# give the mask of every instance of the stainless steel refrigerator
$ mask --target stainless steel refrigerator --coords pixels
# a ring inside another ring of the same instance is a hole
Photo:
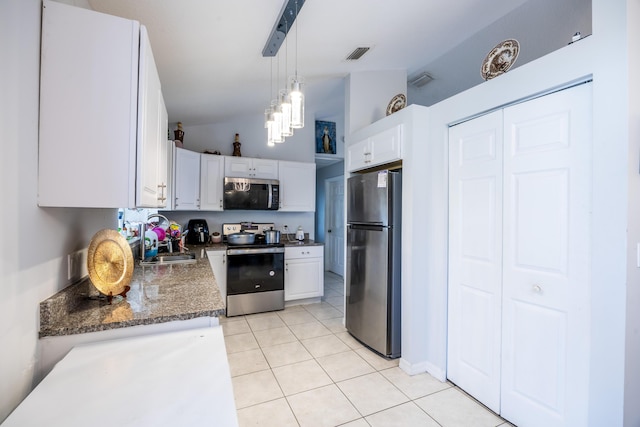
[[[369,347],[384,356],[392,358],[400,357],[401,351],[400,338],[401,254],[401,172],[384,170],[349,177],[347,185],[347,254],[346,283],[346,326],[350,334]]]

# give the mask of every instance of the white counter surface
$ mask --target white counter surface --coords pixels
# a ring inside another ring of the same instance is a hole
[[[238,424],[226,351],[221,326],[101,342],[78,346],[72,349],[3,423],[3,427],[40,425],[73,427],[78,426],[203,426],[207,425],[234,426]]]

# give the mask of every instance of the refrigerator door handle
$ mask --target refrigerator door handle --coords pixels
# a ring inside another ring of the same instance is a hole
[[[350,223],[349,225],[348,223],[348,228],[356,230],[364,230],[379,231],[383,231],[389,228],[390,227],[378,224],[370,224],[354,223]]]

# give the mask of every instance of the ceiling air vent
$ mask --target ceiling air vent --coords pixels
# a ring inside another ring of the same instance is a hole
[[[426,72],[423,72],[419,74],[408,79],[408,84],[412,85],[416,87],[421,87],[433,80],[433,77]]]
[[[370,48],[368,47],[359,47],[352,51],[346,58],[346,60],[357,60],[361,58]]]

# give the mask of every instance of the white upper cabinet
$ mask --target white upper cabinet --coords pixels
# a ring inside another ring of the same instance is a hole
[[[141,27],[138,22],[46,0],[43,3],[43,19],[42,26],[38,205],[44,206],[87,207],[131,207],[147,205],[162,206],[161,174],[156,170],[162,160],[160,142],[166,140],[166,120],[159,82],[148,40],[141,36]],[[141,109],[143,130],[138,130],[138,108],[140,104]],[[141,50],[143,71],[138,77]]]
[[[206,154],[201,154],[200,193],[200,210],[220,211],[223,210],[223,204],[224,168],[224,157],[220,155]]]
[[[176,210],[200,210],[200,170],[201,162],[199,153],[180,148],[174,148],[174,157],[173,155],[174,171],[173,181],[174,189],[174,199],[173,208]]]
[[[278,161],[274,160],[253,158],[229,156],[225,156],[225,176],[230,177],[263,178],[261,179],[278,179]]]
[[[397,161],[402,159],[402,124],[398,124],[388,129],[373,135],[363,140],[350,145],[347,150],[347,155],[348,169],[350,172],[373,167]]]
[[[316,181],[316,167],[315,163],[310,163],[279,161],[280,201],[280,211],[315,212]]]
[[[136,169],[137,174],[136,197],[136,206],[141,207],[157,208],[166,206],[166,138],[168,126],[167,113],[162,94],[160,81],[146,29],[143,25],[140,30],[139,80],[147,83],[139,85],[138,104],[137,162]]]

